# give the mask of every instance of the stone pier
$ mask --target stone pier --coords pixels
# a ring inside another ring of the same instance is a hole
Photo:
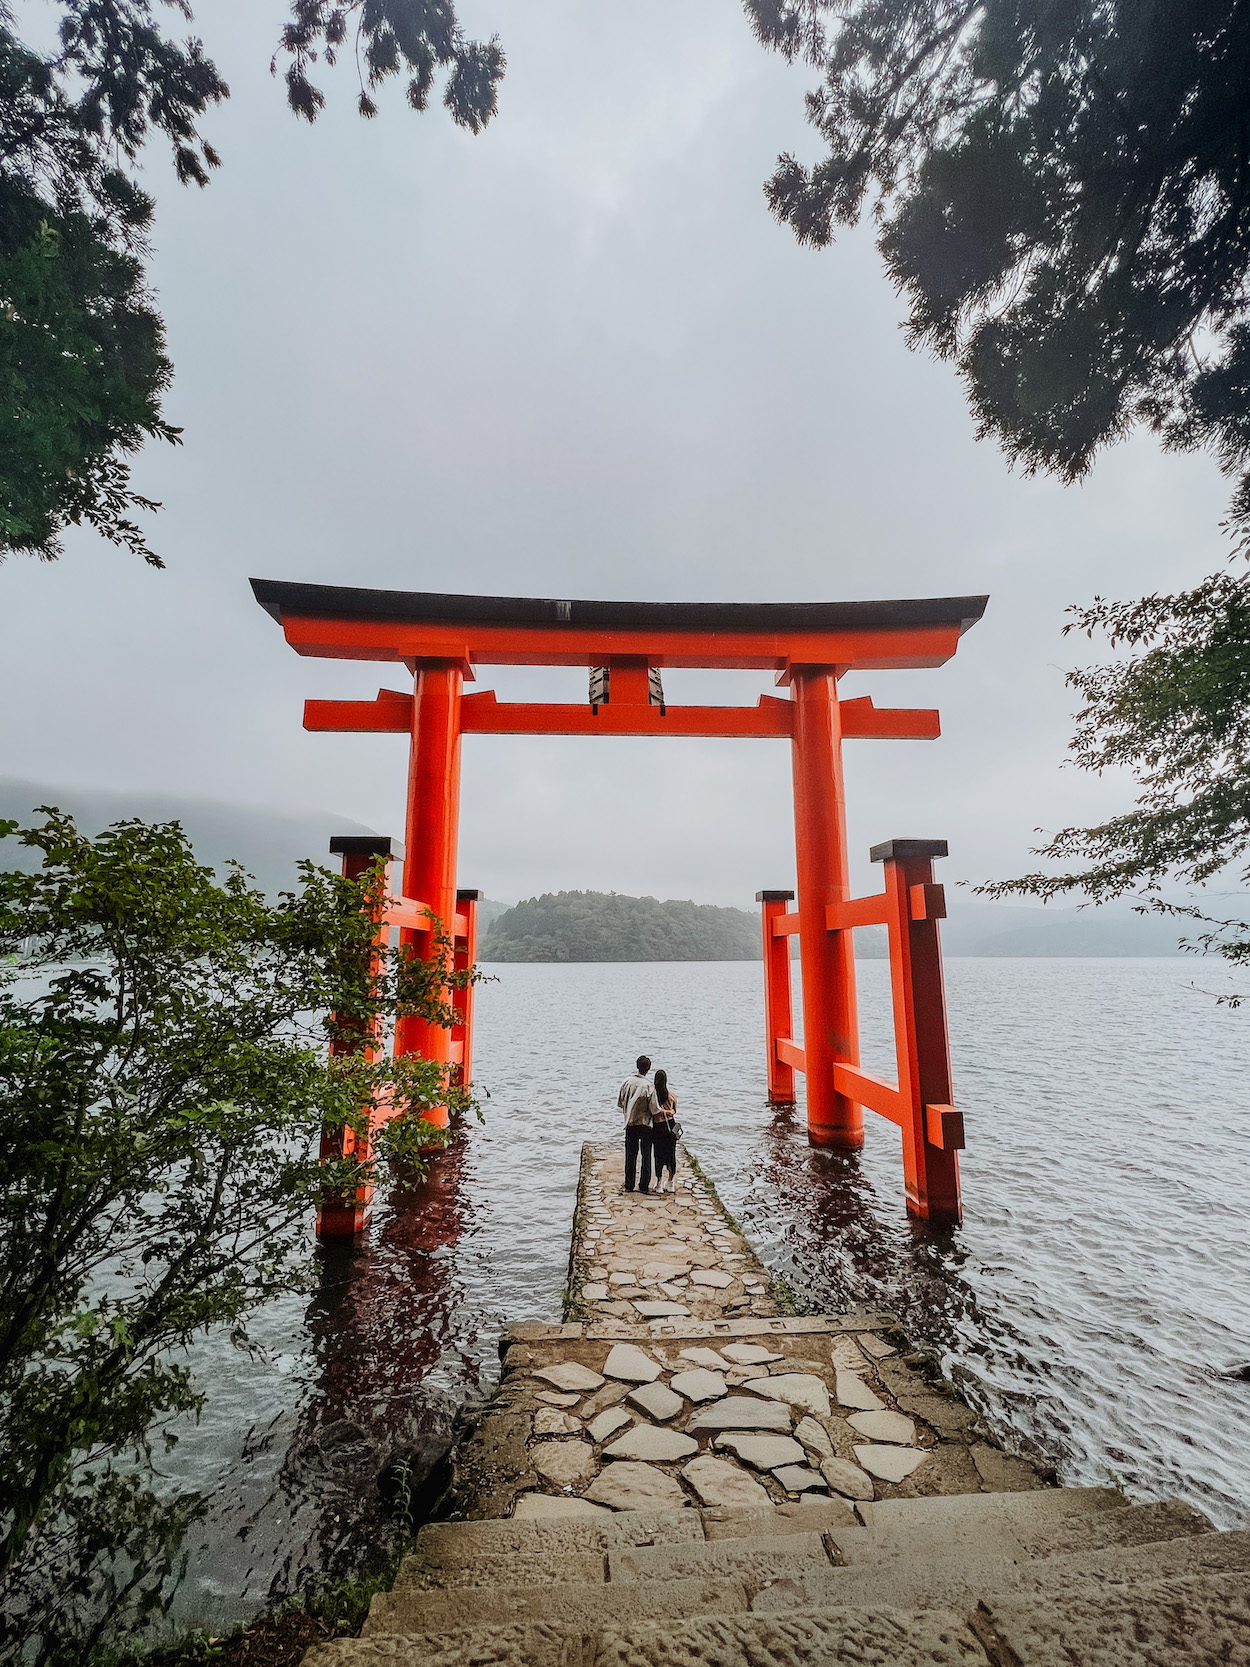
[[[674,1195],[624,1194],[618,1150],[584,1150],[564,1323],[517,1322],[504,1333],[500,1392],[456,1455],[450,1521],[425,1526],[392,1591],[375,1597],[362,1637],[314,1647],[304,1667],[804,1667],[842,1662],[887,1667],[1093,1667],[1250,1666],[1250,1533],[1216,1534],[1201,1513],[1174,1501],[1134,1503],[1109,1488],[1063,1488],[1028,1460],[1008,1454],[888,1314],[798,1315],[685,1157]]]
[[[924,1356],[915,1355],[893,1315],[798,1315],[683,1151],[674,1194],[625,1193],[621,1149],[587,1145],[583,1154],[563,1324],[517,1323],[506,1331],[503,1384],[493,1410],[457,1457],[457,1497],[465,1515],[544,1517],[622,1509],[833,1502],[849,1522],[849,1501],[1042,1488],[1049,1480],[1028,1460],[1008,1455]]]

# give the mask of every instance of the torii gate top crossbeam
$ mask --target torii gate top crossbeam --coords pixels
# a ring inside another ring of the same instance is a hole
[[[643,660],[652,666],[773,670],[785,681],[791,665],[822,665],[845,670],[922,668],[940,666],[954,654],[960,636],[984,614],[986,596],[826,603],[670,603],[482,597],[251,580],[256,600],[281,624],[290,646],[307,656],[382,661],[459,661],[470,675],[473,664],[596,665],[618,658]]]

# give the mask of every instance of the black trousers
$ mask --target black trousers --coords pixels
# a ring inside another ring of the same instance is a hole
[[[636,1165],[639,1169],[638,1185],[639,1191],[646,1192],[650,1189],[652,1166],[652,1148],[653,1130],[649,1125],[627,1125],[625,1129],[625,1190],[634,1191],[634,1173]]]
[[[675,1180],[676,1164],[676,1138],[670,1123],[654,1123],[652,1127],[652,1145],[655,1176],[658,1185],[665,1168]]]

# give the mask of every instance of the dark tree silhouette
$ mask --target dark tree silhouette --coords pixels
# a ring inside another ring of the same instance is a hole
[[[154,203],[130,175],[141,154],[153,140],[169,144],[178,180],[203,186],[221,161],[199,124],[230,91],[198,39],[171,40],[161,27],[163,14],[191,21],[185,0],[55,0],[61,23],[55,49],[37,53],[17,38],[7,6],[0,4],[0,555],[20,551],[55,560],[64,527],[84,522],[161,567],[130,512],[160,507],[132,489],[127,459],[151,437],[177,442],[179,432],[161,416],[160,397],[171,376],[161,321],[143,281],[143,263]],[[272,64],[285,63],[286,99],[294,112],[312,122],[326,98],[310,77],[315,62],[332,67],[348,47],[362,115],[376,115],[375,95],[389,78],[406,74],[408,105],[424,111],[441,76],[444,104],[455,122],[477,134],[494,115],[504,60],[498,43],[467,40],[448,0],[294,0]]]
[[[766,189],[773,212],[804,242],[819,246],[870,209],[889,276],[907,301],[909,339],[956,365],[979,429],[1027,471],[1048,470],[1071,482],[1086,473],[1099,449],[1145,423],[1173,450],[1207,450],[1234,481],[1229,523],[1244,557],[1250,526],[1250,4],[1242,0],[745,0],[759,39],[820,72],[806,107],[825,154],[810,167],[783,155]],[[1200,884],[1250,852],[1250,581],[1239,566],[1178,595],[1077,608],[1070,628],[1100,633],[1130,656],[1069,678],[1085,701],[1071,749],[1080,768],[1130,767],[1141,786],[1136,809],[1093,828],[1066,828],[1040,851],[1066,867],[988,888],[1049,896],[1076,890],[1100,901],[1130,892],[1165,910],[1158,890],[1169,877]],[[1196,945],[1250,959],[1250,930],[1189,910],[1209,928]]]

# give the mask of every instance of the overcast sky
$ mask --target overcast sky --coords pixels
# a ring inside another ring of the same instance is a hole
[[[803,250],[768,215],[761,188],[779,149],[813,154],[801,111],[808,76],[761,51],[732,0],[476,0],[463,14],[474,32],[500,32],[509,61],[497,122],[473,139],[437,110],[413,116],[393,85],[375,122],[358,120],[350,71],[325,75],[331,108],[311,131],[289,114],[267,64],[285,11],[281,0],[201,0],[196,23],[235,96],[206,126],[226,165],[206,192],[178,189],[164,155],[150,155],[146,175],[159,200],[154,276],[178,374],[165,406],[186,444],[143,454],[135,483],[165,503],[152,534],[169,567],[159,574],[84,533],[55,567],[11,559],[0,571],[0,652],[5,670],[1,772],[57,782],[186,792],[285,808],[323,808],[402,837],[404,739],[305,735],[302,699],[404,686],[402,668],[298,659],[251,598],[248,575],[351,585],[558,597],[801,600],[990,593],[988,612],[942,671],[850,676],[843,692],[942,709],[941,741],[849,743],[850,843],[861,888],[876,889],[866,847],[890,835],[948,837],[947,881],[1018,873],[1036,829],[1088,819],[1128,803],[1127,786],[1062,770],[1073,702],[1062,674],[1083,649],[1059,636],[1067,603],[1189,585],[1220,564],[1226,485],[1207,461],[1164,456],[1148,437],[1118,448],[1078,490],[1013,476],[994,447],[977,442],[952,370],[905,349],[899,304],[864,231],[821,254]],[[737,904],[793,878],[789,749],[782,743],[470,737],[465,744],[460,882],[506,899],[581,886]],[[767,675],[669,673],[668,697],[754,701]],[[484,670],[476,687],[581,700],[584,673]]]

